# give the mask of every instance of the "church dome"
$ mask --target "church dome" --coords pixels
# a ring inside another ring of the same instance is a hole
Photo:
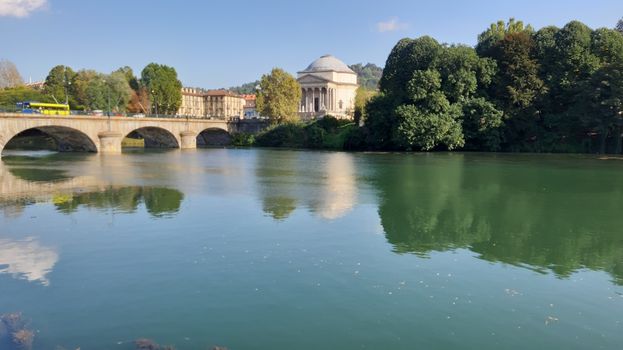
[[[347,73],[351,73],[355,74],[345,63],[335,57],[331,55],[324,55],[317,59],[313,62],[303,71],[300,73],[306,73],[327,71],[331,71]]]

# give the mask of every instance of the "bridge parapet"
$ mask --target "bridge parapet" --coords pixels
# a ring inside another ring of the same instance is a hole
[[[121,153],[121,141],[128,136],[137,134],[145,139],[147,147],[158,147],[187,149],[196,148],[196,137],[204,131],[211,129],[220,129],[230,133],[243,132],[256,133],[267,125],[264,121],[230,121],[215,119],[167,118],[104,116],[80,115],[59,116],[13,113],[0,113],[0,152],[13,137],[27,130],[34,129],[44,132],[56,140],[62,150],[71,151],[85,151],[111,153]]]

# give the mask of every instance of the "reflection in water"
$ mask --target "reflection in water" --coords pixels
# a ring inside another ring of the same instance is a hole
[[[110,184],[113,180],[106,180],[101,171],[95,170],[101,176],[72,176],[68,170],[62,166],[66,162],[75,167],[76,163],[83,163],[83,167],[92,171],[91,167],[101,163],[95,158],[89,158],[82,156],[71,156],[51,154],[43,157],[29,157],[23,155],[3,158],[0,164],[0,207],[3,211],[5,217],[19,217],[23,211],[24,207],[37,202],[46,202],[51,201],[60,212],[67,213],[73,213],[80,207],[103,209],[111,209],[127,213],[134,213],[142,202],[145,206],[147,211],[154,217],[158,217],[174,215],[179,211],[184,195],[179,190],[156,186],[119,186]]]
[[[302,204],[321,218],[330,220],[340,218],[349,212],[355,204],[357,192],[354,161],[352,154],[342,153],[322,153],[288,152],[260,152],[257,158],[256,173],[263,211],[278,221],[287,218],[296,208],[298,204]]]
[[[59,256],[54,248],[42,246],[35,238],[28,238],[20,241],[15,241],[7,239],[0,239],[0,273],[5,274],[9,274],[15,278],[27,280],[33,282],[38,282],[43,285],[48,286],[50,282],[47,276],[52,270],[58,260]]]
[[[96,192],[62,195],[55,195],[52,200],[54,204],[59,211],[67,214],[77,211],[78,208],[82,206],[89,208],[104,209],[113,209],[120,212],[129,213],[135,213],[140,203],[144,203],[147,210],[150,214],[156,217],[168,216],[175,214],[179,211],[182,201],[184,197],[182,193],[173,189],[153,187],[132,186],[119,188],[109,187]]]
[[[474,163],[467,155],[446,156],[416,156],[392,162],[378,163],[374,181],[380,193],[379,214],[388,240],[399,253],[410,252],[425,256],[429,251],[440,251],[463,247],[478,253],[482,259],[526,266],[541,272],[552,271],[560,277],[565,277],[582,268],[598,269],[609,272],[619,284],[623,284],[623,237],[620,233],[623,226],[623,185],[611,179],[615,174],[604,169],[568,168],[535,163],[505,165],[502,161]]]

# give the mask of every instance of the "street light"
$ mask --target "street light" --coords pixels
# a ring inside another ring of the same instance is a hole
[[[158,116],[157,103],[156,99],[155,90],[151,90],[153,103],[155,110],[156,117]]]

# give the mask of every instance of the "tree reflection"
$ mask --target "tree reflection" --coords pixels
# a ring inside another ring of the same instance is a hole
[[[552,271],[560,277],[565,277],[582,268],[608,271],[619,284],[623,284],[623,237],[619,234],[623,223],[620,214],[623,210],[623,185],[613,180],[617,171],[609,165],[595,160],[593,168],[571,168],[571,162],[527,163],[515,160],[511,163],[468,155],[416,156],[376,165],[377,174],[373,180],[380,193],[379,215],[388,240],[397,252],[424,255],[431,251],[442,251],[462,247],[477,252],[482,259],[530,267],[541,272]]]
[[[184,195],[180,192],[174,189],[155,187],[149,187],[131,186],[118,188],[112,187],[108,187],[100,191],[93,192],[62,195],[55,195],[52,200],[58,211],[68,214],[76,211],[81,207],[101,209],[112,209],[116,211],[127,213],[134,213],[140,204],[144,203],[147,210],[152,216],[159,217],[175,214],[179,211]]]

